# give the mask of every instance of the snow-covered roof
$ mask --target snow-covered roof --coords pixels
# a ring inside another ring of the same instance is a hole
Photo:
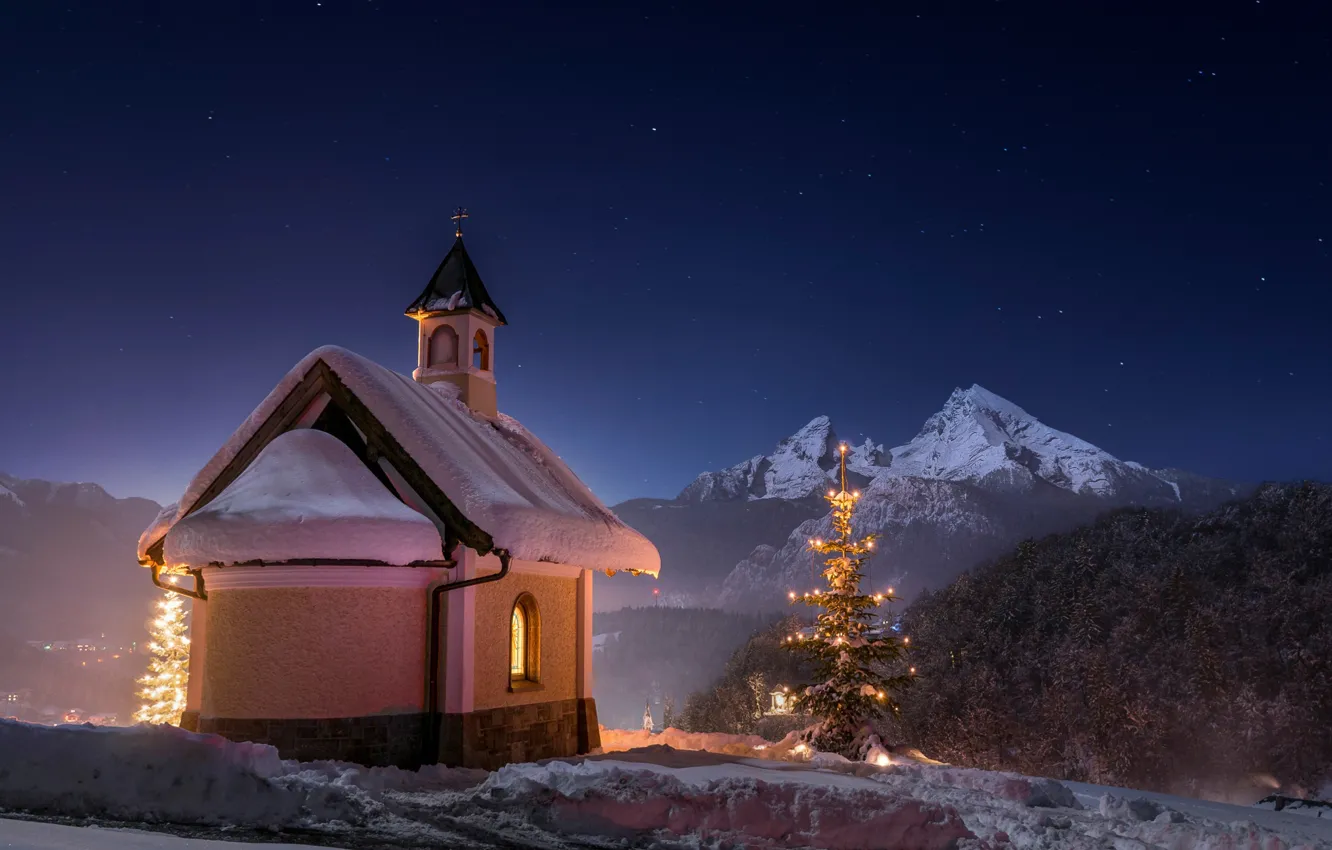
[[[515,559],[567,564],[597,570],[659,573],[660,558],[654,545],[608,510],[555,454],[515,420],[502,414],[492,419],[470,409],[457,398],[456,389],[448,384],[423,385],[340,347],[326,346],[311,352],[290,371],[189,484],[179,503],[178,517],[187,517],[237,457],[253,449],[249,442],[263,439],[271,421],[291,415],[293,394],[325,366],[337,397],[345,390],[350,400],[363,408],[466,520],[493,539],[493,547],[508,550]],[[139,539],[139,558],[144,562],[164,531],[181,520],[161,517]]]
[[[442,559],[442,540],[433,522],[396,498],[342,441],[323,431],[300,429],[280,434],[261,451],[253,463],[208,504],[176,523],[166,537],[164,556],[168,564],[196,566],[263,561],[274,562],[301,559],[361,559],[399,565]]]

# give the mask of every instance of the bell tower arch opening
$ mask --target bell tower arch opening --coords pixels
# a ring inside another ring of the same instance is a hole
[[[485,372],[491,371],[490,360],[490,345],[484,329],[477,329],[473,338],[473,368]]]

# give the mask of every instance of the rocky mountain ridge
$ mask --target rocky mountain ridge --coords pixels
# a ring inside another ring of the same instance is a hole
[[[1187,488],[1210,480],[1172,470],[1153,470],[1133,462],[1124,461],[1079,438],[1046,425],[1020,407],[978,385],[955,389],[940,411],[928,418],[912,441],[887,451],[870,439],[849,448],[848,467],[860,487],[877,478],[918,478],[969,482],[995,488],[1028,491],[1041,482],[1072,492],[1137,503],[1184,502],[1181,480]],[[829,417],[819,416],[780,443],[770,455],[760,455],[721,471],[701,473],[676,499],[685,502],[736,499],[799,499],[820,493],[836,476],[838,439]]]
[[[0,589],[0,630],[22,640],[92,638],[102,633],[129,640],[138,639],[158,592],[135,562],[135,540],[161,508],[149,499],[113,497],[97,484],[52,482],[38,479],[22,479],[0,473]]]
[[[1050,427],[1015,404],[977,385],[957,389],[909,442],[889,450],[869,439],[848,449],[848,478],[864,493],[857,511],[857,531],[881,533],[880,553],[871,563],[871,579],[909,594],[946,583],[961,572],[1027,538],[1074,528],[1113,508],[1132,505],[1172,507],[1189,512],[1204,511],[1249,492],[1247,486],[1170,469],[1153,469],[1119,458],[1075,436]],[[778,444],[775,450],[722,470],[702,473],[671,502],[639,500],[616,507],[628,521],[641,529],[663,552],[663,589],[692,595],[701,603],[744,609],[779,607],[786,590],[816,586],[819,566],[807,550],[807,539],[831,534],[826,506],[819,497],[836,480],[839,439],[829,418],[821,415]],[[719,523],[712,545],[698,539],[682,558],[680,539],[686,528],[723,510],[771,518],[769,523],[731,530]],[[741,537],[752,545],[748,554],[723,573],[701,576],[695,565],[737,548]],[[777,504],[788,506],[782,519],[798,518],[796,526],[778,529]],[[673,586],[673,572],[688,587]]]

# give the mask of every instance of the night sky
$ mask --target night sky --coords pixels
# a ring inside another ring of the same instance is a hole
[[[613,4],[601,8],[350,0],[212,3],[7,2],[0,39],[0,469],[24,477],[98,481],[115,494],[170,500],[276,382],[310,348],[335,342],[405,373],[415,365],[415,323],[402,316],[452,242],[452,208],[468,207],[467,248],[510,323],[495,339],[500,406],[549,442],[605,500],[673,495],[697,474],[762,452],[818,414],[831,414],[842,437],[902,444],[957,386],[978,383],[1121,458],[1245,480],[1332,477],[1329,320],[1332,236],[1332,44],[1317,2],[1210,2],[1201,15],[1134,12],[1124,3]]]

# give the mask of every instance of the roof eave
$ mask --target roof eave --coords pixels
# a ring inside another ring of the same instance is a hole
[[[494,316],[477,307],[466,307],[450,310],[439,310],[429,311],[418,309],[414,310],[410,308],[404,314],[411,319],[421,320],[446,316],[463,315],[472,313],[499,326],[508,325],[502,314],[497,308]]]

